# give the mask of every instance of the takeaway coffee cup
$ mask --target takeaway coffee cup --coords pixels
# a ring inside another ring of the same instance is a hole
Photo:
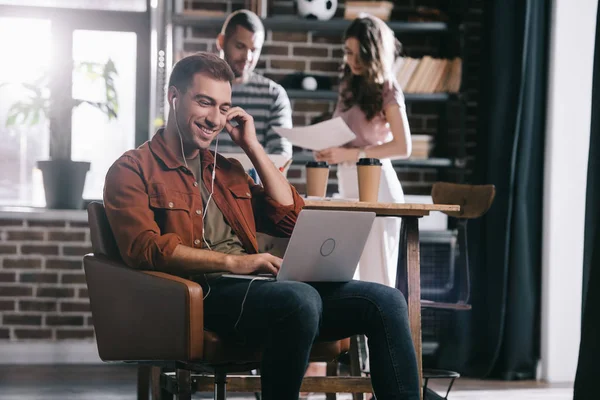
[[[358,184],[359,190],[359,200],[362,202],[378,202],[378,196],[381,172],[382,164],[379,159],[373,158],[361,158],[357,163]]]
[[[306,186],[307,196],[325,197],[327,187],[329,172],[329,166],[327,162],[321,161],[309,161],[306,165]]]

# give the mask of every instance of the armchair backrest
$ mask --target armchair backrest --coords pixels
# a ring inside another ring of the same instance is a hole
[[[92,247],[94,255],[101,255],[113,260],[121,260],[121,258],[116,242],[108,221],[103,204],[99,202],[91,202],[88,207],[88,221],[89,223]]]

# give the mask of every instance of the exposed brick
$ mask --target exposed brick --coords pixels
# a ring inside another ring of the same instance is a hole
[[[21,245],[21,252],[24,254],[30,254],[51,255],[58,255],[58,246],[54,245]]]
[[[37,290],[37,297],[41,297],[60,298],[74,297],[75,291],[73,288],[48,287],[47,287],[38,287]]]
[[[42,321],[42,315],[32,315],[10,314],[4,314],[2,320],[4,325],[41,325]]]
[[[301,176],[302,171],[298,169],[294,169],[290,168],[288,171],[288,175],[287,173],[288,178],[300,178]]]
[[[93,326],[93,321],[92,316],[88,316],[87,318],[86,316],[86,325],[89,326]]]
[[[398,172],[397,173],[398,178],[401,182],[410,181],[418,181],[421,177],[419,172],[411,171],[400,171]]]
[[[264,76],[276,82],[281,82],[283,78],[287,76],[289,74],[283,73],[263,73]]]
[[[3,268],[9,269],[13,268],[26,269],[34,269],[41,268],[42,260],[38,258],[6,258],[2,260]]]
[[[0,244],[0,254],[16,254],[17,252],[17,247],[14,245],[10,245]]]
[[[24,222],[23,220],[17,219],[0,219],[0,226],[4,226],[2,227],[9,226],[11,227],[16,226],[23,226]]]
[[[68,224],[69,227],[76,228],[87,228],[89,227],[89,223],[86,221],[70,221]]]
[[[0,272],[0,282],[16,282],[16,273],[12,272]]]
[[[262,54],[263,56],[274,55],[281,55],[285,56],[289,55],[289,47],[284,45],[265,45],[262,49]]]
[[[60,315],[46,315],[46,325],[51,326],[83,326],[84,322],[84,317],[80,315],[66,315],[68,316]]]
[[[19,311],[30,311],[49,312],[57,310],[57,305],[56,301],[31,300],[19,300]]]
[[[313,43],[335,44],[340,45],[342,42],[342,34],[331,34],[313,33],[312,36],[312,43]]]
[[[90,306],[89,302],[62,302],[60,305],[60,311],[63,312],[90,312]]]
[[[313,71],[336,72],[339,71],[340,67],[340,63],[336,61],[311,61],[310,64],[310,70]]]
[[[10,337],[10,330],[7,328],[0,328],[0,339],[9,339]]]
[[[0,300],[0,311],[15,311],[16,309],[16,302],[13,300]]]
[[[28,220],[26,224],[30,227],[65,227],[66,225],[66,221],[54,220]]]
[[[48,233],[48,241],[58,241],[62,242],[81,241],[85,241],[85,232],[74,232],[56,231],[52,231]]]
[[[299,112],[317,112],[321,113],[329,111],[329,103],[325,102],[305,101],[295,101],[293,105],[294,111]]]
[[[33,291],[31,287],[19,286],[0,286],[0,296],[5,297],[29,296],[33,295]]]
[[[56,337],[58,340],[71,339],[86,339],[94,337],[94,329],[57,329],[56,333]]]
[[[328,57],[329,52],[327,48],[304,47],[299,46],[293,46],[293,55],[296,56],[319,57]]]
[[[332,53],[331,58],[333,59],[337,59],[341,61],[344,55],[344,52],[342,48],[334,48],[336,49],[332,49]]]
[[[305,126],[306,124],[306,119],[305,115],[298,115],[298,113],[294,113],[294,114],[292,117],[292,122],[294,127],[299,126]]]
[[[195,38],[199,38],[210,39],[215,40],[220,30],[220,28],[211,29],[203,28],[195,28],[195,27],[191,29],[191,37]]]
[[[58,283],[58,273],[51,273],[25,272],[20,274],[19,279],[20,277],[20,282],[27,283]]]
[[[84,274],[82,273],[80,274],[63,274],[62,279],[62,283],[65,284],[84,284],[86,283],[86,279]]]
[[[272,41],[277,42],[275,41],[288,42],[306,42],[308,38],[307,33],[299,32],[272,32]]]
[[[6,236],[8,241],[40,241],[44,240],[44,232],[38,231],[27,231],[7,231]]]
[[[14,333],[17,339],[52,339],[52,331],[49,329],[41,328],[39,329],[14,329]]]
[[[60,269],[77,270],[81,270],[83,267],[83,262],[81,261],[68,260],[56,259],[46,259],[46,269]]]
[[[88,289],[86,288],[79,288],[77,297],[82,298],[89,298]]]
[[[87,254],[92,252],[92,250],[91,246],[76,247],[74,246],[65,246],[63,249],[63,255],[83,256]]]
[[[271,68],[278,69],[285,69],[297,71],[299,70],[302,71],[306,69],[306,62],[300,60],[278,59],[271,59],[270,64]]]

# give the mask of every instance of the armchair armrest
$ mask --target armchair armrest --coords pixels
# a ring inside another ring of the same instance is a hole
[[[102,256],[86,255],[83,260],[99,354],[103,361],[115,361],[170,360],[189,361],[202,358],[203,352],[203,290],[199,284],[179,277],[159,272],[133,270],[121,263]]]

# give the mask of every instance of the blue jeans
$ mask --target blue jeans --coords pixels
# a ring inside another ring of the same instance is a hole
[[[367,335],[368,340],[373,389],[378,400],[419,399],[419,389],[416,357],[410,334],[406,301],[400,291],[380,284],[358,281],[343,283],[315,283],[260,281],[253,281],[249,289],[250,280],[220,278],[210,282],[211,291],[204,304],[205,328],[219,334],[248,344],[262,346],[261,379],[263,400],[298,400],[300,388],[308,363],[312,344],[315,340],[332,341],[359,334]],[[242,312],[241,306],[247,292]]]

